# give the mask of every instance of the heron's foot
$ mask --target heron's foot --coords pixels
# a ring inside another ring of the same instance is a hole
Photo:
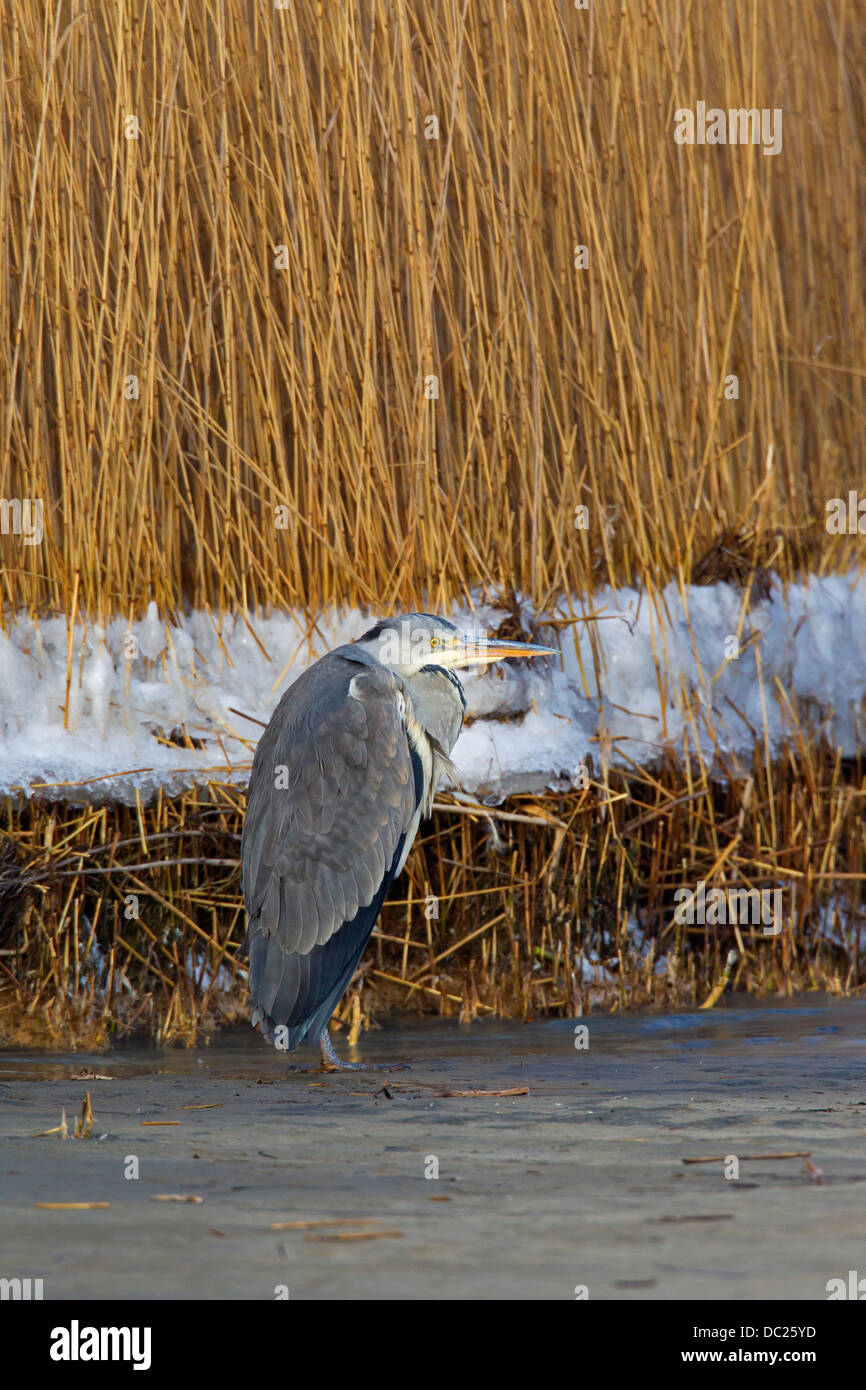
[[[333,1062],[323,1057],[321,1065],[317,1070],[326,1073],[331,1073],[345,1071],[375,1071],[389,1073],[412,1069],[408,1063],[394,1063],[390,1064],[378,1063],[351,1062],[343,1061],[338,1058]]]
[[[349,1070],[353,1071],[367,1069],[366,1063],[342,1061],[337,1055],[330,1037],[329,1031],[326,1025],[319,1038],[319,1043],[321,1054],[321,1069],[326,1072],[331,1072]]]

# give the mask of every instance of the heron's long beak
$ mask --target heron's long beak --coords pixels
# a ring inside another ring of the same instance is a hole
[[[460,653],[460,664],[484,664],[511,657],[529,658],[539,656],[558,656],[559,652],[555,649],[527,643],[478,638],[468,636]]]

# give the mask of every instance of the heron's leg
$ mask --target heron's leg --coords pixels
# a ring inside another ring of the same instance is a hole
[[[365,1064],[361,1063],[345,1062],[340,1060],[335,1050],[329,1033],[329,1029],[326,1024],[319,1037],[319,1043],[323,1069],[327,1071],[350,1070],[356,1070],[365,1069]]]

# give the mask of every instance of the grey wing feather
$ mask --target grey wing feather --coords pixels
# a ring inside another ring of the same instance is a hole
[[[271,1017],[268,1023],[292,1022],[295,1034],[307,1009],[311,1016],[326,1000],[327,956],[345,974],[349,941],[322,952],[344,924],[365,921],[363,910],[373,903],[393,867],[418,803],[415,771],[399,698],[401,680],[383,667],[362,665],[334,652],[304,674],[286,691],[257,747],[249,787],[241,850],[244,897],[249,922],[245,946],[250,956],[251,1002],[270,1017],[276,1005],[292,1018]]]

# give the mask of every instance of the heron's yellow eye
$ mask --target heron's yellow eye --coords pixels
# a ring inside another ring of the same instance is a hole
[[[440,640],[438,637],[432,636],[430,640],[430,644],[432,649],[437,648],[440,644]]]

